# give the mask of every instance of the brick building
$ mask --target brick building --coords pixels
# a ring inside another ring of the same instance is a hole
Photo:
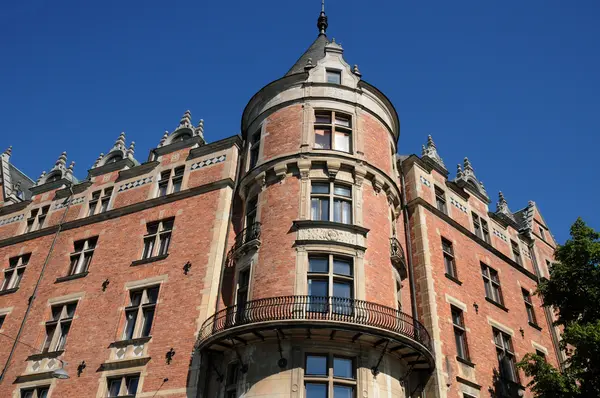
[[[207,144],[202,120],[195,127],[187,111],[175,129],[163,136],[144,163],[136,161],[133,141],[128,147],[123,132],[106,155],[101,154],[82,181],[77,180],[65,153],[34,182],[11,164],[11,148],[1,156],[0,259],[3,271],[0,289],[0,396],[5,397],[293,397],[457,397],[522,396],[526,380],[513,366],[525,353],[537,351],[557,366],[560,355],[550,316],[533,292],[540,277],[547,276],[555,242],[534,202],[513,213],[501,194],[495,211],[489,211],[490,198],[467,158],[452,179],[430,136],[421,155],[398,156],[399,118],[390,100],[344,60],[342,46],[326,38],[327,18],[323,9],[318,20],[318,37],[285,75],[262,88],[248,103],[242,115],[242,134]]]

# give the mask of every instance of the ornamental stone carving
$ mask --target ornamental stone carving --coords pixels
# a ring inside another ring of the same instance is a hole
[[[349,244],[353,245],[364,246],[364,237],[363,237],[353,232],[327,228],[307,228],[298,230],[298,240],[315,241],[330,241]]]

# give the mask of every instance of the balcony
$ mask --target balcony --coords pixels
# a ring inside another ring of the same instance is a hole
[[[230,250],[228,254],[228,259],[233,260],[237,259],[251,250],[259,247],[261,243],[260,239],[261,233],[261,223],[257,222],[252,224],[238,233],[235,238],[234,245]]]
[[[410,364],[417,370],[431,370],[434,366],[432,344],[429,334],[423,325],[409,315],[395,309],[370,302],[340,297],[300,296],[283,296],[252,300],[241,306],[231,306],[219,311],[206,320],[201,328],[196,346],[200,350],[207,348],[218,351],[234,348],[234,341],[245,344],[258,343],[267,339],[277,339],[289,337],[331,340],[335,339],[343,342],[371,344],[374,348],[397,354],[403,358],[412,358]]]
[[[406,261],[403,249],[398,239],[394,236],[394,237],[390,238],[390,258],[393,265],[398,271],[401,277],[401,279],[405,279],[407,276],[407,270]]]

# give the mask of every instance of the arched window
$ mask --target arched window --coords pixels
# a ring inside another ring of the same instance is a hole
[[[175,137],[174,138],[172,142],[175,142],[184,141],[188,139],[192,138],[192,136],[191,134],[187,132],[184,132],[179,134]]]
[[[59,173],[56,173],[49,175],[46,180],[46,183],[57,181],[61,179],[61,174]]]
[[[119,161],[123,159],[123,156],[120,154],[113,154],[115,155],[111,155],[105,162],[105,164],[114,163]]]

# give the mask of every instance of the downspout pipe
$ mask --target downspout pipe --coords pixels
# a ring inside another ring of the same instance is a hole
[[[547,323],[549,328],[556,357],[561,370],[561,371],[565,372],[565,367],[564,362],[561,357],[561,353],[559,340],[557,335],[556,330],[553,325],[552,315],[548,306],[544,306],[543,309]],[[531,254],[535,273],[539,281],[542,278],[538,263],[537,258],[535,254],[533,241],[532,240],[528,246]]]
[[[46,268],[54,249],[58,238],[62,230],[62,226],[72,202],[71,198],[73,195],[72,185],[70,183],[68,187],[69,191],[69,196],[64,200],[67,204],[64,212],[60,220],[51,245],[41,269],[38,279],[28,303],[27,308],[11,349],[1,374],[0,375],[0,385],[3,381],[6,373],[9,367],[17,345],[18,344],[26,322],[34,303]]]

